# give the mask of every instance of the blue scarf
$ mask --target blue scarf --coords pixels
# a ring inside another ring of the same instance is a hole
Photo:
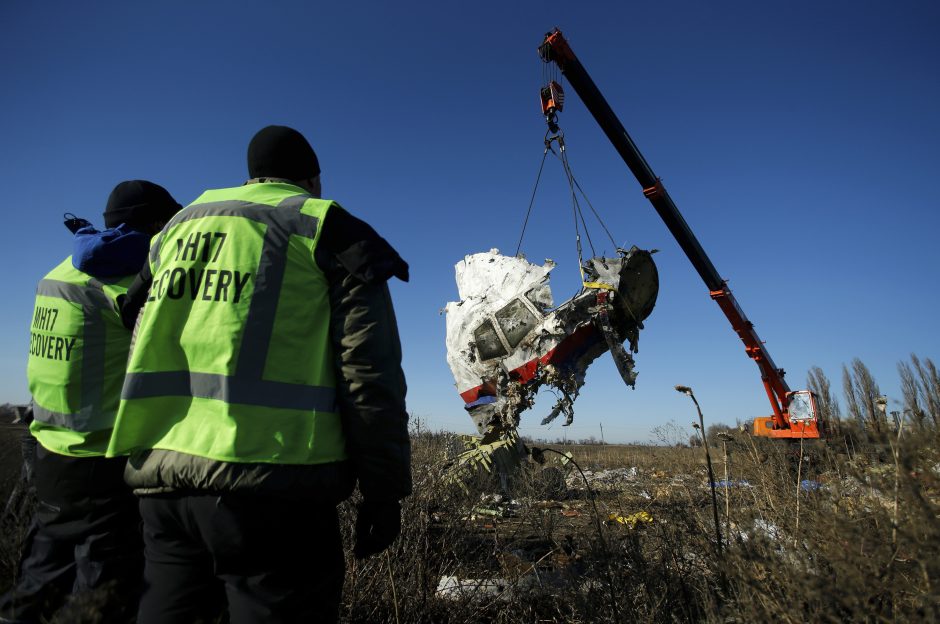
[[[117,227],[98,232],[92,225],[76,230],[73,246],[72,262],[74,267],[79,270],[98,278],[124,276],[138,273],[145,264],[149,250],[151,237],[144,233],[133,229],[123,223]]]

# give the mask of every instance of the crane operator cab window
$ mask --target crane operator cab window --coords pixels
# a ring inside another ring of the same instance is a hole
[[[816,407],[814,398],[811,392],[807,391],[797,391],[789,393],[789,417],[791,421],[806,423],[816,421]]]

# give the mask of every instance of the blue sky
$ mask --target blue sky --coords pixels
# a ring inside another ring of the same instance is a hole
[[[456,298],[453,265],[465,255],[495,247],[513,253],[540,162],[545,128],[537,103],[543,68],[535,50],[546,31],[558,25],[670,194],[794,388],[804,386],[808,368],[818,364],[840,388],[841,366],[860,356],[891,399],[900,399],[895,365],[912,353],[937,359],[940,208],[937,174],[940,163],[940,5],[934,2],[816,1],[756,2],[265,2],[7,2],[0,4],[0,137],[5,223],[0,233],[5,303],[0,310],[0,401],[25,402],[28,326],[36,281],[70,252],[70,237],[59,216],[66,211],[100,223],[107,194],[120,180],[142,178],[161,183],[184,205],[205,189],[236,185],[245,179],[245,148],[254,131],[272,122],[296,127],[308,136],[321,158],[324,193],[374,225],[410,262],[412,282],[391,284],[401,330],[410,411],[435,429],[472,431],[445,360],[443,305]],[[607,355],[591,367],[568,438],[599,436],[602,423],[607,440],[647,440],[651,429],[672,420],[690,423],[694,406],[672,386],[692,385],[709,420],[731,423],[770,413],[758,371],[701,281],[571,88],[561,120],[574,173],[619,243],[659,249],[660,297],[639,342],[637,389],[624,387]],[[562,172],[548,162],[523,249],[530,260],[555,259],[552,285],[558,302],[578,287],[574,236]],[[563,428],[536,426],[553,401],[549,395],[522,417],[526,434],[562,438]]]

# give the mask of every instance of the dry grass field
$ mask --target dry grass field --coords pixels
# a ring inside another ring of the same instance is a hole
[[[508,493],[493,496],[506,484],[484,478],[465,490],[447,483],[440,468],[452,447],[446,435],[417,432],[414,438],[416,489],[406,505],[407,527],[389,556],[349,565],[344,617],[353,622],[940,622],[940,457],[935,430],[923,429],[900,437],[846,445],[842,438],[802,445],[755,439],[739,433],[711,448],[715,472],[719,543],[703,448],[593,445],[552,448],[571,453],[578,466],[551,460],[510,483]]]
[[[484,471],[461,488],[448,480],[447,466],[454,456],[455,436],[418,430],[413,435],[415,494],[404,503],[404,533],[388,553],[365,561],[348,560],[342,618],[344,622],[459,623],[492,622],[940,622],[940,507],[940,457],[936,430],[924,428],[862,444],[838,439],[803,446],[750,438],[742,433],[710,447],[717,483],[714,509],[702,448],[651,446],[548,446],[575,459],[563,466],[560,453],[547,452],[545,465],[532,463],[512,479],[501,479]],[[0,573],[4,590],[11,581],[19,533],[5,525]],[[354,518],[352,501],[340,508],[348,542]],[[18,450],[7,434],[3,452],[5,460]]]

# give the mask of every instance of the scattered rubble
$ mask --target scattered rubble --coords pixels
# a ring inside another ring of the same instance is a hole
[[[811,480],[805,479],[800,481],[800,487],[803,491],[810,492],[814,492],[819,490],[823,488],[823,484],[815,480]]]
[[[460,600],[468,598],[487,598],[499,597],[506,600],[510,599],[505,591],[513,585],[509,580],[502,578],[480,579],[462,579],[452,575],[446,575],[441,577],[436,590],[436,596],[443,599]]]
[[[571,578],[561,574],[559,570],[541,570],[534,564],[526,564],[526,570],[514,578],[501,577],[479,578],[463,578],[453,575],[445,575],[440,578],[435,594],[439,598],[449,600],[486,600],[510,601],[517,593],[536,594],[563,588],[571,584]]]
[[[752,486],[749,481],[745,480],[739,480],[729,479],[727,480],[719,480],[713,483],[715,488],[722,489],[742,487],[750,488]]]
[[[583,470],[583,478],[578,472],[570,473],[567,479],[568,487],[574,489],[584,489],[586,480],[593,490],[622,490],[626,484],[635,482],[639,476],[639,470],[635,467],[623,468],[608,469],[595,472],[590,470]]]
[[[780,541],[783,537],[782,530],[775,524],[760,518],[755,518],[751,524],[751,529],[747,530],[733,523],[728,538],[742,542],[747,542],[751,540],[752,535],[761,536],[772,541]]]

